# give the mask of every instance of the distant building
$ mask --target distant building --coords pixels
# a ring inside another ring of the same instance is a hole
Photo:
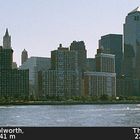
[[[24,70],[28,69],[29,71],[29,75],[30,91],[30,95],[34,95],[36,97],[42,96],[42,72],[47,71],[49,68],[50,70],[50,67],[51,63],[50,58],[42,57],[31,57],[26,60],[28,61],[26,61],[18,68]]]
[[[116,96],[116,81],[115,64],[115,56],[111,54],[104,54],[102,49],[97,49],[97,53],[95,57],[96,67],[96,72],[85,72],[84,75],[84,95],[87,96],[100,96],[105,94],[109,96]]]
[[[23,70],[13,69],[13,51],[11,47],[11,36],[9,36],[8,29],[6,29],[6,32],[4,37],[3,38],[3,48],[1,45],[0,50],[0,96],[6,96],[11,97],[11,96],[15,97],[24,96],[28,96],[29,94],[29,74],[28,70]]]
[[[121,75],[122,70],[122,66],[123,52],[123,40],[122,42],[123,38],[122,35],[118,34],[107,34],[109,35],[102,36],[100,40],[99,41],[99,48],[102,48],[103,49],[103,53],[106,54],[111,54],[115,55],[115,71],[117,75],[117,76]]]
[[[22,51],[21,60],[21,64],[23,64],[28,58],[28,53],[25,49]]]

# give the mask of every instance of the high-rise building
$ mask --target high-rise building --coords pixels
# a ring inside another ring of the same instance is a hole
[[[96,96],[100,96],[105,94],[109,96],[116,96],[116,81],[115,64],[115,55],[109,54],[104,54],[102,49],[97,49],[97,55],[95,55],[96,68],[96,72],[84,72],[84,95]]]
[[[3,48],[1,45],[0,50],[0,96],[12,96],[16,97],[21,96],[28,96],[29,94],[29,71],[27,70],[19,70],[15,68],[13,70],[13,51],[11,47],[11,37],[9,36],[8,29],[6,29],[6,32],[4,37],[3,38]]]
[[[64,48],[60,43],[60,45],[57,50],[52,51],[51,54],[51,69],[45,73],[44,74],[44,93],[46,93],[46,95],[50,95],[67,96],[77,96],[81,95],[81,71],[79,71],[78,62],[78,52],[74,50],[69,50],[69,48]]]
[[[95,56],[96,70],[98,72],[104,72],[115,73],[115,55],[111,54],[106,54],[102,52],[104,52],[103,49],[99,48],[101,49],[97,49],[97,54]]]
[[[124,53],[123,72],[126,77],[131,77],[140,79],[140,7],[137,7],[137,8],[130,12],[126,17],[124,25]]]
[[[23,64],[28,58],[28,53],[25,49],[22,51],[21,60],[21,64]]]
[[[100,40],[99,41],[99,48],[103,48],[103,53],[107,54],[111,54],[115,55],[115,71],[117,75],[117,76],[121,75],[122,62],[123,54],[122,45],[123,47],[122,37],[123,39],[122,35],[118,34],[110,34],[102,36]]]

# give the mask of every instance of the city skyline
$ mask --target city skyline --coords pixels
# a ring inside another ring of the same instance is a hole
[[[138,6],[140,5],[138,0],[132,2],[131,0],[120,0],[122,1],[114,0],[109,0],[105,1],[97,0],[99,1],[85,0],[79,0],[73,1],[60,0],[59,2],[56,0],[41,0],[19,1],[16,0],[8,2],[6,1],[0,2],[2,6],[0,10],[2,14],[0,18],[1,22],[0,34],[1,38],[7,27],[9,29],[9,33],[11,36],[12,43],[12,47],[14,51],[13,58],[17,62],[18,66],[21,65],[21,54],[24,49],[28,50],[29,57],[33,56],[46,57],[50,57],[51,51],[56,49],[61,42],[64,47],[69,47],[71,43],[75,40],[80,41],[84,41],[87,49],[87,56],[91,58],[95,57],[96,50],[98,47],[98,41],[101,36],[108,34],[123,34],[123,25],[127,14]],[[2,40],[0,40],[0,44],[2,44]]]

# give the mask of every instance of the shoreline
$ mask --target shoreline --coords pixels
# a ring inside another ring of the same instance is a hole
[[[85,102],[79,101],[31,101],[27,102],[16,102],[4,103],[0,103],[0,106],[11,105],[102,105],[113,104],[111,105],[116,104],[140,104],[140,101],[91,101],[93,102],[87,101],[83,101]]]

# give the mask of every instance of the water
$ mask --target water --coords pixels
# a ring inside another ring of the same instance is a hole
[[[127,126],[134,127],[139,127],[140,125],[140,105],[138,104],[118,104],[116,105],[47,105],[15,106],[0,106],[0,126],[26,126],[37,127],[35,126],[42,127],[40,126],[46,127],[55,126],[59,127],[64,126],[82,127],[91,126],[95,127],[102,126],[108,127],[117,126],[123,127]]]

